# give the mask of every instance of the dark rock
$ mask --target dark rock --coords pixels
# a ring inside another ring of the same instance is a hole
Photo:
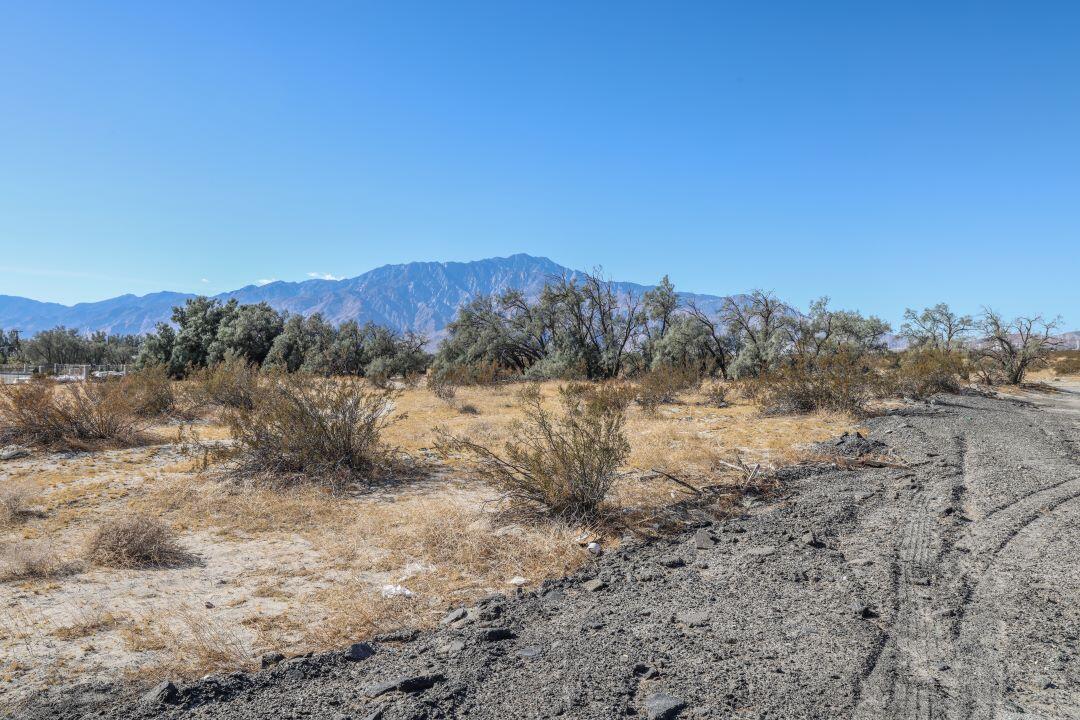
[[[353,661],[360,661],[372,656],[375,652],[370,644],[363,642],[353,643],[348,649],[345,654],[346,659]]]
[[[374,640],[381,642],[411,642],[419,635],[419,631],[415,629],[403,629],[396,631],[390,632],[375,636]]]
[[[260,666],[264,669],[271,667],[281,662],[285,657],[281,652],[269,652],[264,654],[260,658]]]
[[[879,618],[879,613],[868,605],[858,601],[854,601],[850,606],[854,614],[858,617],[865,619]]]
[[[685,566],[686,562],[682,557],[676,556],[666,556],[659,559],[659,564],[665,567],[674,569],[675,568],[679,568]]]
[[[163,681],[152,688],[142,696],[141,700],[144,704],[153,706],[169,704],[175,704],[179,698],[179,692],[175,684],[170,681]]]
[[[369,698],[374,698],[395,690],[407,693],[416,693],[430,688],[445,679],[444,675],[435,673],[413,676],[403,676],[369,687],[365,693]]]
[[[645,705],[646,715],[649,720],[671,720],[677,717],[686,706],[685,702],[667,694],[663,693],[653,693],[646,698]]]
[[[478,636],[481,641],[488,642],[494,642],[512,639],[517,636],[509,629],[504,627],[494,627],[481,630]]]

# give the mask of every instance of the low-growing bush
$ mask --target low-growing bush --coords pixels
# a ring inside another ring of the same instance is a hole
[[[561,412],[557,414],[546,408],[538,386],[528,386],[520,393],[520,403],[526,419],[516,427],[501,453],[469,439],[440,431],[437,447],[443,455],[463,454],[472,461],[479,475],[504,492],[509,500],[521,507],[576,521],[593,519],[598,515],[616,477],[618,469],[629,455],[630,445],[624,432],[625,412],[630,396],[624,387],[608,384],[597,385],[572,384],[559,388]]]
[[[178,543],[169,527],[159,520],[142,514],[136,514],[119,517],[105,522],[96,529],[87,541],[86,557],[89,562],[100,566],[122,568],[153,568],[182,566],[193,561],[194,557]]]
[[[0,582],[20,581],[61,577],[77,573],[81,568],[80,563],[63,561],[48,544],[25,541],[12,545],[0,547]]]
[[[901,358],[899,368],[892,374],[896,393],[907,397],[924,398],[937,393],[954,393],[960,390],[962,377],[967,377],[968,371],[963,359],[958,353],[937,349],[926,348],[907,351]]]
[[[111,379],[103,382],[77,382],[61,385],[45,381],[3,386],[0,390],[0,439],[49,447],[68,447],[81,448],[101,442],[132,446],[140,441],[148,422],[136,412],[134,403],[123,380]]]
[[[167,366],[158,364],[146,366],[124,377],[122,381],[126,389],[134,412],[139,416],[151,418],[171,415],[176,408],[177,398]]]
[[[456,387],[448,378],[435,372],[430,372],[426,377],[426,387],[437,399],[451,405],[456,395]]]
[[[232,458],[236,475],[288,484],[301,481],[324,482],[336,487],[352,481],[371,479],[388,464],[391,455],[381,439],[382,430],[397,419],[391,415],[398,392],[391,388],[377,388],[358,378],[325,379],[301,374],[271,376],[266,380],[250,408],[231,408],[223,416],[234,440]]]
[[[1051,366],[1055,374],[1060,375],[1080,375],[1080,351],[1062,351],[1051,361]]]
[[[194,376],[195,386],[202,400],[207,403],[227,408],[242,409],[250,409],[254,406],[256,396],[259,390],[259,367],[239,357],[230,357],[222,362],[199,371]]]
[[[688,368],[665,366],[641,374],[635,384],[635,401],[647,414],[654,414],[661,405],[675,402],[679,393],[694,388],[700,381],[700,376],[694,371]]]
[[[714,381],[706,384],[703,388],[703,394],[707,405],[711,407],[720,408],[726,407],[728,404],[729,391],[730,389],[727,384],[721,381]]]
[[[881,376],[858,359],[843,352],[810,361],[801,359],[781,367],[756,379],[753,391],[757,401],[769,412],[784,413],[788,412],[801,413],[823,410],[857,413],[863,412],[868,402],[884,390]]]

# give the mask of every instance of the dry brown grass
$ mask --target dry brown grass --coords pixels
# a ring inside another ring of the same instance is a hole
[[[523,417],[515,401],[520,385],[457,386],[452,404],[437,400],[424,386],[405,388],[397,398],[395,412],[407,417],[384,430],[384,440],[427,464],[431,475],[405,483],[367,488],[306,485],[281,490],[264,486],[245,487],[198,472],[169,447],[95,452],[71,458],[41,456],[4,466],[10,482],[27,483],[47,517],[31,517],[5,530],[0,542],[35,549],[39,558],[15,575],[43,598],[75,588],[61,577],[72,566],[58,556],[75,557],[100,518],[140,512],[157,518],[185,536],[185,544],[198,551],[206,565],[159,573],[89,568],[77,587],[106,608],[125,608],[114,626],[66,617],[50,643],[79,643],[78,634],[95,632],[94,645],[116,644],[118,653],[146,652],[144,678],[171,675],[193,676],[247,666],[261,651],[303,652],[356,641],[374,633],[436,623],[449,605],[466,604],[492,591],[512,591],[511,578],[524,577],[526,588],[573,570],[587,558],[579,539],[597,529],[561,522],[529,522],[504,516],[496,489],[463,481],[462,463],[437,464],[431,452],[438,424],[497,445],[514,436],[514,423]],[[630,516],[643,516],[689,497],[677,486],[647,472],[653,468],[665,469],[698,485],[737,482],[725,464],[738,451],[748,462],[774,466],[801,456],[801,446],[853,429],[853,419],[838,413],[767,417],[734,390],[728,393],[727,407],[711,407],[706,388],[679,392],[674,402],[659,404],[652,415],[636,405],[628,408],[624,430],[632,449],[610,495],[611,505]],[[230,434],[222,424],[201,422],[196,428],[203,439],[226,440]],[[558,383],[542,384],[543,402],[556,409]],[[383,596],[382,586],[401,584],[412,596]],[[176,441],[175,425],[155,430],[163,441]],[[203,608],[207,587],[215,587],[215,609]],[[65,662],[86,664],[76,648]],[[460,405],[474,405],[479,415],[461,414]],[[147,601],[140,596],[142,587],[158,596]],[[608,546],[618,541],[609,535],[599,539]],[[138,596],[136,609],[124,604]],[[11,593],[25,586],[8,584]]]
[[[80,564],[62,559],[53,547],[47,543],[28,541],[23,541],[7,545],[0,550],[0,582],[52,579],[72,575],[81,569]]]
[[[0,441],[7,439],[52,449],[88,449],[104,447],[127,447],[145,442],[146,420],[137,414],[133,399],[122,380],[112,380],[104,382],[78,382],[60,385],[45,381],[0,386]]]
[[[191,679],[215,672],[226,672],[253,667],[253,649],[243,633],[236,628],[220,621],[204,609],[183,605],[164,616],[146,617],[128,623],[122,630],[125,643],[132,651],[156,651],[155,660],[139,668],[134,674],[138,680],[172,678]]]
[[[92,636],[98,633],[113,630],[126,624],[127,620],[122,616],[98,607],[80,610],[74,622],[55,628],[51,634],[59,639],[70,641]]]
[[[194,562],[194,557],[177,542],[170,528],[160,520],[143,514],[123,515],[107,521],[98,527],[87,540],[85,556],[89,562],[105,567],[122,568],[161,568],[182,566]]]

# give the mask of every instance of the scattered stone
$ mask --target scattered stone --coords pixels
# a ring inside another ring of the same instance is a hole
[[[656,668],[644,663],[636,663],[633,669],[634,675],[646,679],[652,679],[659,676],[659,672]]]
[[[423,691],[432,687],[446,678],[441,674],[426,674],[414,676],[403,676],[369,687],[365,694],[370,698],[374,698],[395,690],[410,694]]]
[[[521,648],[517,652],[518,656],[528,659],[533,659],[539,657],[542,653],[541,647],[533,646],[528,646]]]
[[[511,585],[518,587],[523,586],[528,583],[527,579],[521,576],[516,576],[506,581]]]
[[[586,549],[594,556],[598,556],[602,554],[602,548],[600,544],[596,542],[591,542],[586,545]]]
[[[436,652],[445,655],[454,655],[462,651],[465,647],[465,643],[461,640],[452,640],[448,641],[444,641],[437,647]]]
[[[353,661],[360,661],[372,656],[375,652],[371,645],[365,642],[360,642],[351,644],[345,654],[346,659]]]
[[[666,556],[659,559],[659,564],[665,567],[674,569],[675,568],[679,568],[685,566],[686,562],[682,557],[671,555],[673,556]]]
[[[866,604],[858,601],[853,601],[850,607],[856,616],[865,619],[879,618],[879,613]]]
[[[260,658],[260,667],[264,669],[271,667],[279,663],[285,659],[285,656],[279,652],[269,652],[264,654]]]
[[[464,608],[458,608],[451,611],[441,619],[440,625],[450,625],[450,624],[466,618],[468,614],[467,610]]]
[[[553,588],[544,593],[542,598],[544,602],[554,604],[563,601],[566,597],[565,592],[560,588]]]
[[[696,549],[701,550],[705,550],[715,548],[716,542],[709,531],[704,529],[699,529],[694,535],[693,541]]]
[[[418,636],[419,631],[415,629],[403,629],[378,635],[373,638],[379,642],[398,642],[403,643],[410,642]]]
[[[645,705],[646,715],[649,720],[671,720],[677,717],[686,706],[685,702],[679,699],[664,693],[653,693],[646,698]]]
[[[0,461],[16,459],[28,456],[30,453],[28,449],[22,446],[16,445],[8,445],[0,449]]]
[[[762,558],[770,556],[776,553],[776,547],[762,546],[764,547],[758,547],[752,548],[747,551],[747,555],[751,557]]]
[[[802,542],[807,546],[813,548],[822,548],[825,546],[811,529],[802,535]]]
[[[597,592],[607,587],[607,583],[599,578],[595,578],[582,584],[583,589],[589,592]]]
[[[215,608],[215,604],[214,603],[210,601],[206,601],[203,606],[207,609],[211,609]]]
[[[656,573],[648,569],[643,569],[636,572],[634,576],[635,579],[642,582],[647,582],[656,579]]]
[[[494,627],[481,630],[478,636],[481,641],[488,642],[494,642],[512,639],[517,636],[509,629],[504,627]]]
[[[173,682],[169,681],[163,681],[152,688],[142,696],[142,703],[149,705],[175,704],[179,698],[179,691]]]

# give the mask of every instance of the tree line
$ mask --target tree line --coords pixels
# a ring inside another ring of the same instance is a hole
[[[813,369],[841,356],[853,367],[887,353],[886,338],[893,328],[881,318],[832,308],[825,297],[800,310],[766,290],[725,298],[711,311],[681,297],[667,276],[640,296],[593,272],[569,277],[553,277],[533,299],[518,290],[475,297],[459,309],[435,355],[427,354],[425,336],[352,320],[335,327],[319,314],[304,316],[278,312],[265,303],[246,305],[198,296],[173,309],[171,323],[161,323],[146,336],[89,334],[58,326],[22,341],[16,331],[0,332],[0,362],[69,363],[163,365],[174,377],[230,359],[291,372],[376,377],[413,376],[431,369],[434,376],[453,382],[469,382],[485,377],[521,377],[529,379],[612,379],[673,367],[723,379],[759,377],[794,364]],[[1054,346],[1053,335],[1060,322],[1035,315],[1007,320],[988,308],[978,317],[959,315],[941,304],[919,311],[907,309],[899,333],[911,350],[960,354],[1000,380],[1015,383]]]

